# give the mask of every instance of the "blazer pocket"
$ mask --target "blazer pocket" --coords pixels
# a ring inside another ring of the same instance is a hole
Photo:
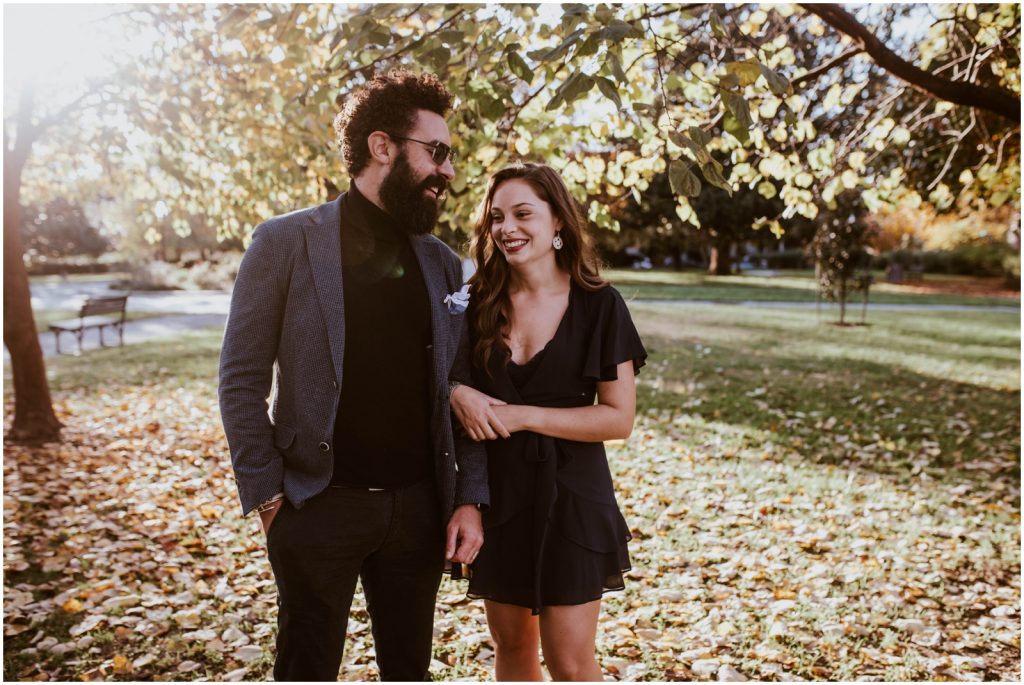
[[[295,429],[285,425],[278,424],[274,426],[274,444],[276,448],[283,451],[289,449],[292,445],[295,439],[296,435]]]

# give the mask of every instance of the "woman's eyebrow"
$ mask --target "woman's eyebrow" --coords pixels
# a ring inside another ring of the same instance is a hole
[[[516,208],[524,206],[528,206],[533,207],[532,203],[528,202],[521,202],[512,206],[510,209],[516,209]],[[496,207],[492,209],[499,211],[504,211],[500,208]]]

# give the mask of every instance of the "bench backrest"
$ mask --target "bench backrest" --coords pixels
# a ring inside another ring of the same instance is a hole
[[[119,313],[124,314],[126,304],[127,296],[106,296],[102,297],[89,297],[82,306],[79,313],[79,317],[84,317],[97,314],[114,313]]]

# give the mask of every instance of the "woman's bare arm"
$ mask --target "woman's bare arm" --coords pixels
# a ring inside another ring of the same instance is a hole
[[[585,407],[567,408],[553,408],[524,405],[490,406],[490,410],[510,433],[525,430],[553,437],[584,442],[597,442],[628,437],[632,431],[636,406],[636,395],[633,362],[629,360],[617,366],[617,380],[597,383],[597,404]]]

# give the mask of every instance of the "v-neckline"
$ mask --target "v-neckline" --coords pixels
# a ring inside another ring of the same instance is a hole
[[[573,301],[575,286],[574,282],[570,278],[570,287],[568,295],[566,307],[553,335],[545,345],[527,360],[521,364],[516,362],[509,356],[508,363],[518,368],[523,368],[528,366],[545,352],[557,338],[563,326],[569,315]]]

